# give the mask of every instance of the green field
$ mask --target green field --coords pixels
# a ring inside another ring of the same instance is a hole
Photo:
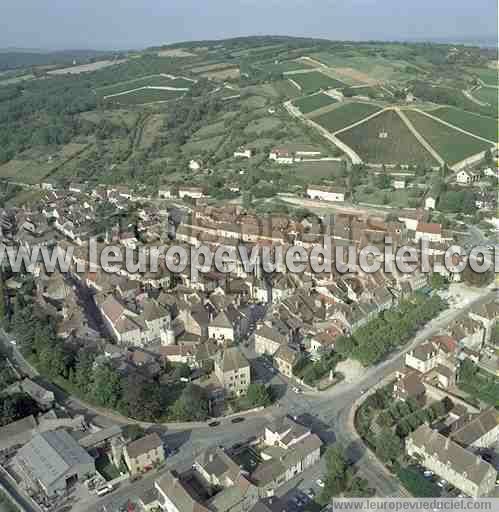
[[[351,103],[347,103],[325,114],[318,116],[312,120],[317,123],[329,131],[333,133],[354,123],[357,122],[370,115],[381,110],[380,107],[366,103],[359,103],[353,102]]]
[[[278,118],[272,117],[265,117],[251,121],[245,128],[244,131],[246,133],[254,133],[259,134],[270,131],[279,129],[282,125],[282,122]]]
[[[297,71],[307,69],[310,67],[298,61],[282,61],[284,62],[272,63],[267,63],[257,66],[264,71],[271,73],[284,73],[293,71]]]
[[[181,91],[154,89],[149,89],[141,89],[111,97],[106,99],[107,102],[123,105],[137,105],[151,103],[155,102],[172,100],[180,98],[184,93]]]
[[[494,117],[497,117],[498,101],[499,89],[492,87],[482,87],[471,94],[471,95],[480,101],[490,104],[492,109],[494,109],[493,114],[494,112]]]
[[[460,128],[492,141],[497,140],[498,126],[496,120],[471,113],[459,109],[448,107],[442,107],[430,112],[433,115],[443,120]]]
[[[321,89],[328,89],[345,87],[344,83],[329,77],[318,71],[313,71],[308,73],[288,75],[288,77],[297,83],[305,93],[310,93],[315,92]]]
[[[300,92],[290,81],[286,79],[287,80],[281,80],[272,82],[272,86],[274,89],[277,95],[283,97],[287,99],[292,99],[302,95]]]
[[[46,176],[70,159],[75,157],[87,148],[87,144],[70,143],[61,147],[57,150],[54,150],[50,157],[34,149],[26,151],[20,155],[18,159],[13,159],[6,163],[0,166],[0,178],[11,178],[16,181],[27,183],[38,183]]]
[[[345,165],[343,161],[319,161],[315,162],[302,162],[288,169],[293,172],[294,172],[298,180],[308,183],[319,183],[326,179],[332,180],[341,176],[345,168]]]
[[[323,107],[328,106],[337,102],[334,98],[322,93],[302,98],[294,101],[294,105],[299,108],[302,113],[305,114],[309,113]]]
[[[426,116],[415,111],[408,110],[404,112],[414,126],[419,132],[441,156],[445,161],[452,165],[480,152],[490,148],[491,145],[446,126]]]
[[[489,85],[498,86],[498,70],[490,68],[469,68],[469,72],[474,74],[478,76],[483,82]]]
[[[338,135],[338,138],[352,148],[365,162],[379,164],[419,164],[431,166],[437,163],[417,140],[395,111],[387,111],[366,122]],[[387,134],[387,138],[380,138],[380,134]]]
[[[408,78],[406,70],[408,63],[401,60],[388,59],[378,55],[369,55],[371,56],[361,55],[354,50],[346,52],[339,53],[321,52],[310,56],[332,68],[350,68],[356,70],[366,75],[363,80],[359,74],[357,81],[354,75],[351,76],[353,83],[366,82],[369,80],[381,80],[383,81]]]
[[[160,75],[152,75],[150,76],[142,77],[124,82],[103,87],[97,90],[97,94],[100,96],[108,96],[147,86],[158,86],[180,88],[188,88],[192,87],[193,82],[181,77],[173,79]]]

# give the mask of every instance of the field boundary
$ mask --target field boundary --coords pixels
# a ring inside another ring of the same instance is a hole
[[[385,107],[387,108],[382,108],[378,111],[373,113],[362,119],[352,124],[334,132],[333,133],[335,136],[343,132],[347,131],[368,121],[387,111],[393,110],[393,107]],[[362,103],[366,104],[373,105],[372,103],[362,102],[354,102],[357,103]],[[343,103],[346,104],[348,103]]]
[[[496,141],[492,141],[483,137],[479,136],[445,121],[427,112],[423,111],[419,109],[409,108],[408,110],[412,111],[417,112],[442,124],[448,127],[479,140],[489,143],[494,146],[498,146]]]
[[[120,96],[143,90],[162,90],[175,91],[186,92],[190,90],[187,88],[178,88],[167,86],[143,86],[141,87],[105,96],[102,96],[104,100],[114,97]]]
[[[421,134],[414,126],[407,116],[403,112],[400,108],[395,108],[396,112],[411,132],[416,138],[421,145],[432,155],[441,166],[445,165],[445,160],[441,156]]]

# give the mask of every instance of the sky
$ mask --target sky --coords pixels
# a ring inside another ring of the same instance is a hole
[[[497,0],[0,0],[0,48],[12,47],[50,49],[135,49],[181,41],[211,39],[250,35],[285,35],[317,37],[336,40],[435,40],[442,39],[459,42],[476,42],[479,38],[497,41]]]

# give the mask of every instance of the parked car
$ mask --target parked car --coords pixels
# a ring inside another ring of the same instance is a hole
[[[320,488],[323,488],[325,486],[324,482],[320,479],[318,479],[317,478],[316,483]]]
[[[236,423],[240,423],[246,420],[244,419],[246,418],[241,417],[237,417],[233,419],[232,418],[231,423],[235,424]]]
[[[220,422],[216,421],[214,421],[210,423],[207,425],[210,427],[216,427],[220,425]]]

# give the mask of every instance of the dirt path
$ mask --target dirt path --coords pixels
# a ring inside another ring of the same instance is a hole
[[[395,110],[404,123],[407,127],[420,143],[436,160],[442,167],[445,163],[444,159],[439,155],[439,154],[423,137],[416,129],[408,118],[399,108],[395,108]]]
[[[336,131],[333,135],[337,135],[341,133],[349,130],[382,114],[383,113],[392,109],[392,107],[386,107],[388,108],[383,108],[380,110],[356,122],[341,129]]]

